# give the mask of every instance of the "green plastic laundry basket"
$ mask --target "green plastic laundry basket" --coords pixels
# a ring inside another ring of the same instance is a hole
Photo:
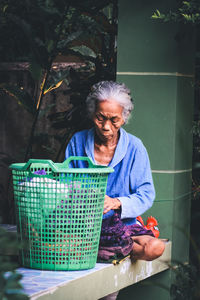
[[[25,267],[46,270],[74,270],[89,269],[95,266],[97,258],[103,211],[105,193],[106,193],[107,180],[109,173],[113,172],[112,168],[94,165],[88,157],[71,157],[62,163],[54,163],[50,160],[39,160],[31,159],[26,163],[17,163],[10,166],[12,170],[18,234],[23,247],[20,251],[21,264]],[[69,168],[69,163],[73,160],[82,160],[87,162],[88,168]]]

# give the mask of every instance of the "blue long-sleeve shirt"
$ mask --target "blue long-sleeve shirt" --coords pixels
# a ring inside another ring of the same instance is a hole
[[[126,223],[134,223],[136,222],[135,218],[143,213],[152,206],[155,195],[155,191],[153,183],[149,159],[146,149],[140,139],[126,132],[124,129],[120,128],[120,137],[113,157],[108,166],[114,168],[114,172],[108,175],[108,180],[106,194],[111,197],[117,197],[121,203],[121,219]],[[72,137],[66,149],[65,157],[74,156],[88,156],[96,164],[94,156],[94,128],[78,132]],[[83,161],[73,161],[71,167],[86,167],[85,162]]]

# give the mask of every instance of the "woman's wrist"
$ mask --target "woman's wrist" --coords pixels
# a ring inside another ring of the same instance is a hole
[[[115,204],[116,208],[113,209],[120,209],[121,205],[121,203],[119,199],[117,198],[115,198],[116,203],[115,201],[116,205]]]

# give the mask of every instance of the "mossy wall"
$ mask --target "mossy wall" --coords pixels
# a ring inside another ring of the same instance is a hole
[[[151,19],[153,13],[157,8],[162,12],[173,9],[174,1],[147,1],[119,0],[118,49],[117,80],[126,84],[131,90],[135,106],[131,119],[125,128],[129,132],[141,138],[149,153],[156,192],[156,197],[153,207],[143,215],[144,219],[151,215],[158,219],[162,238],[169,238],[172,242],[172,259],[177,259],[183,262],[187,262],[189,253],[189,241],[187,235],[189,233],[190,213],[191,183],[192,153],[192,130],[194,87],[194,48],[193,35],[189,28],[179,24],[165,23]],[[148,299],[170,299],[169,292],[158,288],[157,282],[170,286],[172,274],[168,271],[156,276],[153,286],[145,287],[141,285],[129,288],[120,293],[119,299],[132,299],[143,300],[148,294]]]

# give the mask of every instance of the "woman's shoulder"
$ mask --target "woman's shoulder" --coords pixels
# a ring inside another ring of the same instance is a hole
[[[128,136],[129,142],[129,146],[132,146],[137,148],[144,147],[144,145],[141,139],[138,137],[130,133],[126,132]]]
[[[142,140],[138,137],[132,134],[128,133],[129,141],[127,154],[133,156],[133,158],[136,154],[143,158],[147,156],[147,150]]]

